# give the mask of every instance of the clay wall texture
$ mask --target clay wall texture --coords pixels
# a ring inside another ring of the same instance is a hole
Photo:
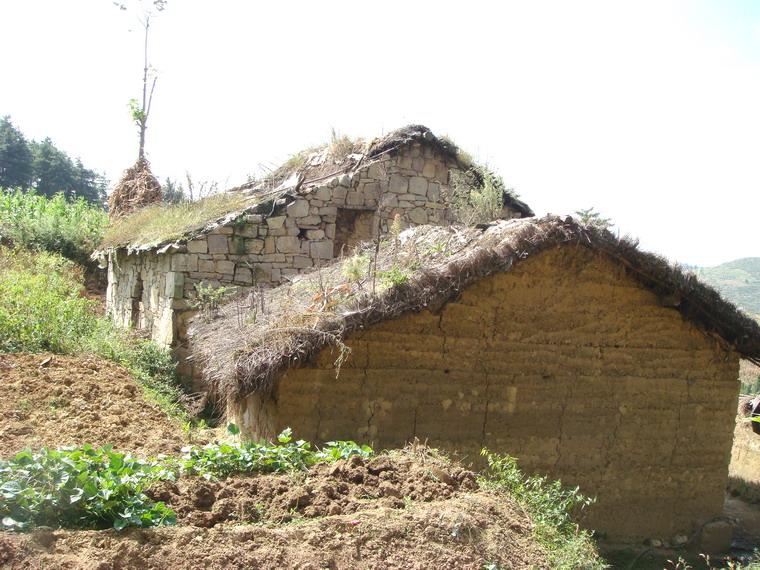
[[[746,415],[741,412],[737,415],[729,472],[729,489],[745,498],[755,501],[760,501],[760,434],[753,431]]]
[[[662,307],[657,296],[627,276],[623,267],[604,256],[581,247],[566,246],[524,261],[510,272],[481,280],[435,315],[425,311],[382,323],[349,338],[352,354],[336,379],[333,363],[338,354],[325,349],[312,365],[287,371],[271,398],[253,395],[229,407],[228,414],[249,437],[270,437],[289,425],[299,438],[316,441],[351,438],[381,448],[400,446],[416,437],[477,463],[483,447],[517,456],[524,470],[551,475],[598,498],[586,523],[614,538],[671,537],[692,531],[698,522],[722,512],[738,388],[738,356],[685,321],[675,309]]]
[[[314,270],[317,265],[326,263],[344,250],[347,255],[357,239],[346,240],[345,227],[336,233],[346,241],[346,248],[335,238],[339,209],[360,211],[365,214],[351,219],[356,239],[376,236],[378,232],[387,233],[396,215],[400,215],[404,225],[447,224],[452,214],[447,205],[450,170],[458,167],[452,160],[444,158],[430,145],[414,143],[408,147],[385,155],[352,173],[339,175],[299,191],[299,195],[284,210],[271,216],[251,215],[160,254],[150,252],[128,255],[123,250],[110,254],[107,308],[119,325],[148,329],[153,339],[166,345],[179,344],[178,357],[183,362],[186,352],[183,346],[187,321],[194,315],[190,302],[195,295],[195,284],[250,286],[255,284],[274,286],[297,274]],[[504,217],[519,217],[519,213],[505,208]],[[181,373],[192,374],[192,370],[183,363]]]

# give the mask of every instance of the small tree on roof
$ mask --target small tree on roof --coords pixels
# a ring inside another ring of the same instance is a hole
[[[602,217],[600,213],[594,210],[596,209],[592,207],[587,209],[581,209],[575,212],[580,222],[584,225],[597,229],[607,230],[614,225],[611,219]]]

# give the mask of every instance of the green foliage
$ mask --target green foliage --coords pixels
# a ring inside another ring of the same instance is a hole
[[[0,352],[32,351],[48,351],[64,353],[74,352],[81,346],[81,342],[96,325],[97,319],[94,310],[95,303],[81,296],[82,287],[77,279],[81,274],[71,262],[53,254],[45,253],[33,254],[26,251],[0,248]]]
[[[163,201],[168,204],[178,204],[188,200],[182,183],[173,180],[167,177],[162,187],[163,195]]]
[[[233,286],[215,286],[209,285],[203,282],[199,282],[194,285],[196,296],[192,303],[193,308],[198,308],[207,320],[215,318],[218,314],[220,305],[224,298],[234,292],[237,288]]]
[[[114,451],[108,446],[98,449],[86,445],[79,448],[65,448],[58,450],[43,449],[38,452],[24,450],[7,461],[0,461],[0,528],[8,530],[24,530],[38,526],[89,528],[113,527],[120,530],[128,526],[151,527],[163,524],[173,524],[176,520],[174,513],[165,504],[153,502],[143,492],[154,481],[174,478],[173,471],[157,463],[141,461]]]
[[[699,278],[714,287],[730,301],[751,315],[760,316],[760,257],[737,259],[714,267],[697,268],[695,272]]]
[[[141,127],[146,120],[147,122],[147,115],[146,111],[142,108],[140,104],[136,98],[131,98],[128,103],[132,119],[136,126]]]
[[[474,225],[480,223],[487,223],[499,218],[504,206],[504,197],[505,189],[503,181],[486,167],[478,165],[474,165],[465,172],[452,171],[452,182],[453,192],[452,207],[457,220],[466,225]]]
[[[33,190],[42,195],[50,197],[62,192],[67,199],[82,198],[89,202],[101,204],[104,200],[107,182],[103,176],[92,170],[85,167],[79,159],[72,160],[67,153],[57,148],[48,137],[39,142],[27,141],[22,133],[11,123],[10,117],[0,118],[0,189],[17,188],[24,191]]]
[[[83,265],[88,265],[90,254],[101,239],[108,221],[106,213],[102,208],[88,204],[84,199],[67,200],[61,193],[51,198],[17,190],[12,191],[0,191],[0,237],[20,246],[35,250],[56,252]]]
[[[22,132],[13,125],[9,117],[5,116],[0,121],[0,188],[27,188],[31,182],[33,176],[32,163],[32,155],[27,141]]]
[[[350,441],[341,441],[329,442],[321,449],[314,450],[309,443],[303,440],[293,441],[291,429],[287,428],[278,437],[278,442],[274,444],[249,442],[239,443],[211,443],[201,447],[191,446],[183,449],[182,468],[183,472],[208,478],[228,476],[237,473],[281,472],[304,470],[318,463],[335,461],[357,455],[366,458],[371,456],[373,452],[369,446],[362,446]],[[231,423],[227,431],[238,432],[238,427]]]
[[[409,281],[409,273],[397,265],[394,265],[387,270],[378,272],[378,276],[381,280],[382,285],[385,287],[390,287],[400,285]]]
[[[368,275],[371,259],[367,253],[358,253],[344,260],[342,268],[342,274],[350,283],[359,283]]]
[[[485,449],[481,453],[487,458],[488,470],[480,479],[481,486],[507,493],[522,506],[526,509],[534,523],[534,533],[537,539],[548,551],[552,568],[572,570],[579,568],[590,569],[605,568],[605,564],[597,552],[590,533],[580,529],[573,517],[594,501],[582,495],[577,487],[573,488],[563,487],[560,481],[550,481],[545,477],[524,475],[517,465],[517,460],[512,456],[495,454]]]
[[[585,225],[595,229],[607,230],[614,225],[611,218],[605,218],[593,208],[582,209],[575,212],[580,222]]]
[[[116,328],[109,319],[96,315],[96,303],[82,296],[82,271],[70,261],[55,254],[0,247],[0,352],[36,352],[47,351],[64,354],[83,353],[94,353],[123,365],[133,374],[145,390],[148,397],[162,407],[170,416],[186,420],[187,415],[180,403],[184,394],[169,351],[148,340],[134,338],[126,332]]]

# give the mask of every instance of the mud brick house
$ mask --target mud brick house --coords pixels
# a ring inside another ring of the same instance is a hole
[[[408,229],[376,250],[369,248],[269,292],[255,319],[240,321],[240,302],[227,304],[215,320],[196,320],[191,330],[191,349],[202,364],[209,384],[227,400],[227,417],[241,428],[243,438],[270,438],[287,426],[306,440],[352,439],[382,448],[398,447],[415,438],[476,462],[482,447],[517,456],[523,469],[556,477],[597,498],[587,523],[612,538],[672,537],[691,533],[722,512],[739,386],[737,378],[740,358],[760,359],[760,327],[692,275],[608,232],[586,227],[569,218],[545,217],[499,221],[483,229],[427,226]]]
[[[172,236],[145,234],[139,225],[124,237],[106,244],[96,255],[108,269],[107,311],[119,325],[143,330],[160,343],[177,347],[177,354],[183,364],[186,353],[184,347],[186,324],[194,313],[192,304],[197,284],[246,286],[279,284],[346,254],[358,243],[388,232],[396,218],[402,226],[451,223],[451,172],[464,172],[471,166],[454,144],[439,138],[424,126],[408,126],[366,144],[342,139],[324,147],[299,153],[263,183],[237,188],[225,196],[208,198],[209,202],[234,196],[234,208],[213,219],[196,221]],[[534,215],[528,206],[505,190],[502,217],[508,218]],[[173,211],[157,212],[170,218]],[[192,373],[184,363],[181,371]],[[134,219],[120,223],[128,226]]]

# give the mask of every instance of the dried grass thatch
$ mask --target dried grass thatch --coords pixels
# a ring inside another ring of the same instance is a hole
[[[498,221],[484,229],[424,226],[410,229],[382,244],[376,253],[374,246],[280,287],[264,292],[247,292],[223,307],[218,318],[209,322],[196,321],[190,329],[194,358],[204,367],[206,379],[219,395],[233,400],[253,392],[267,392],[286,368],[308,361],[326,346],[342,347],[342,340],[351,332],[411,311],[438,310],[476,280],[505,271],[532,255],[560,245],[590,248],[602,252],[623,265],[631,276],[667,301],[667,305],[676,309],[701,329],[720,338],[750,360],[760,363],[760,325],[720,297],[718,292],[659,256],[637,250],[637,242],[580,224],[573,219],[547,218]],[[344,355],[340,349],[335,353],[338,360]]]
[[[162,202],[162,190],[158,181],[152,174],[149,162],[144,158],[140,158],[134,165],[125,171],[121,179],[114,189],[109,198],[109,218],[113,220],[124,216],[146,206]]]

